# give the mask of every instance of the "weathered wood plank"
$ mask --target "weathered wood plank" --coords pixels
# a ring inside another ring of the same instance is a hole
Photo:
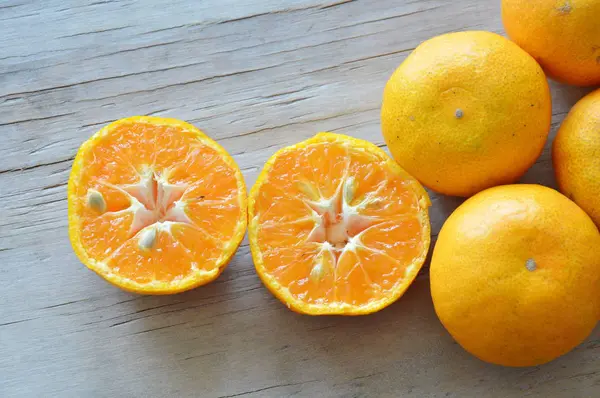
[[[225,273],[213,284],[172,297],[142,297],[120,291],[103,282],[79,263],[70,248],[66,226],[66,183],[72,160],[80,143],[111,120],[134,114],[150,114],[175,117],[192,122],[218,140],[236,158],[250,187],[267,158],[276,150],[324,130],[342,132],[384,145],[379,128],[379,108],[383,86],[393,70],[419,42],[439,33],[478,28],[502,33],[497,0],[359,1],[277,0],[172,1],[166,6],[157,1],[6,1],[0,4],[0,344],[0,396],[324,396],[538,396],[591,397],[600,384],[599,331],[574,352],[548,366],[524,370],[499,368],[481,363],[461,350],[439,324],[432,307],[425,273],[400,302],[373,316],[356,318],[311,318],[290,313],[264,289],[254,272],[248,247],[245,241]],[[568,109],[587,91],[552,83],[554,101],[552,138]],[[444,220],[461,200],[433,194],[432,220],[434,239]],[[554,186],[548,147],[523,180]]]

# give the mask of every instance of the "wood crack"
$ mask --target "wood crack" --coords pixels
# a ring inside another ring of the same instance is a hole
[[[237,22],[255,18],[259,17],[266,16],[273,13],[274,12],[264,12],[266,13],[262,13],[254,14],[242,17],[225,20],[217,22],[219,25]]]
[[[397,19],[420,14],[425,12],[432,11],[436,9],[440,8],[440,5],[435,7],[427,8],[428,9],[419,10],[412,12],[405,13],[377,19],[365,21],[360,22],[348,25],[345,25],[328,29],[326,31],[334,30],[352,27],[361,26],[374,23],[390,20]]]
[[[406,48],[408,49],[403,49],[389,52],[375,55],[342,62],[336,65],[331,66],[317,69],[310,71],[301,73],[304,75],[309,75],[318,72],[337,69],[344,65],[348,65],[359,62],[373,59],[382,58],[387,56],[409,52],[414,50],[414,48]]]
[[[14,121],[4,123],[0,123],[0,126],[5,126],[23,123],[25,123],[37,121],[41,121],[54,119],[66,116],[70,116],[76,114],[76,112],[71,112],[67,113],[55,115],[45,117],[37,118],[32,118]]]
[[[215,23],[218,24],[224,24],[242,21],[250,19],[272,15],[284,14],[296,12],[300,12],[307,11],[313,9],[324,9],[329,7],[327,5],[323,6],[317,5],[306,6],[308,7],[294,8],[289,8],[278,10],[274,10],[266,12],[254,14],[249,15],[241,17],[224,20]],[[355,1],[353,0],[346,0],[341,2],[337,2],[331,5],[333,7],[349,1]]]
[[[66,187],[67,183],[68,182],[60,182],[60,183],[49,185],[42,187],[42,190],[48,190],[61,187]],[[64,171],[66,171],[65,169]]]
[[[25,319],[14,321],[2,323],[0,323],[0,327],[2,326],[6,326],[10,325],[17,324],[34,320],[38,319],[40,318],[28,318],[26,319]]]
[[[237,310],[225,312],[223,313],[217,314],[208,318],[209,319],[225,316],[234,314],[242,312],[247,311],[253,310],[259,308],[259,306],[252,306],[254,307],[245,308]]]
[[[311,332],[320,331],[324,330],[338,327],[337,323],[332,325],[328,325],[315,328],[309,329],[306,331]]]
[[[125,317],[129,317],[134,315],[152,310],[180,304],[183,302],[174,302],[176,303],[171,303],[157,306],[131,312],[126,314],[122,314],[112,317],[103,319],[96,321],[86,323],[83,325],[89,325],[101,323],[114,320]],[[153,316],[158,314],[149,314],[144,316],[131,318],[124,321],[115,323],[108,327],[112,327],[137,320]],[[123,304],[138,299],[131,299],[127,300],[113,304],[112,306]]]
[[[351,381],[359,380],[369,378],[375,376],[381,375],[387,373],[385,372],[375,372],[362,376],[358,376],[351,379]]]
[[[358,113],[369,112],[380,108],[376,108],[370,108],[362,110],[357,110],[349,112],[336,114],[320,118],[302,121],[295,122],[269,127],[264,128],[240,134],[225,137],[220,141],[223,141],[237,138],[251,135],[262,132],[274,130],[286,127],[300,125],[310,123],[319,122],[344,116],[353,115]],[[192,121],[198,121],[197,119]]]
[[[144,309],[133,312],[135,313],[133,313],[127,315],[131,315],[149,311],[157,309],[166,307],[183,303],[183,301],[177,301],[179,302],[172,303],[151,307]]]
[[[147,45],[133,48],[129,49],[120,50],[116,52],[111,52],[90,57],[83,59],[86,61],[110,56],[115,55],[119,55],[124,53],[133,52],[145,49],[160,47],[162,47],[178,43],[183,42],[183,40],[175,40],[173,41],[165,42]]]
[[[74,160],[75,156],[73,156],[66,159],[62,159],[57,161],[44,163],[13,169],[8,169],[0,170],[0,174],[9,173],[28,171],[43,167],[61,164],[68,162],[70,162]]]
[[[36,16],[40,15],[39,11],[38,13],[34,13],[21,15],[7,18],[0,19],[0,21],[12,20],[25,18],[28,17],[32,16]]]
[[[183,358],[184,361],[210,356],[228,352],[225,350],[217,350],[219,351],[210,352],[198,355],[191,356]]]
[[[285,387],[297,386],[306,384],[311,383],[319,382],[322,380],[318,380],[310,380],[299,382],[278,384],[274,385],[253,390],[246,391],[234,394],[228,395],[219,396],[219,398],[229,398],[247,395],[253,394],[273,389]]]
[[[116,31],[125,29],[130,28],[132,27],[130,26],[123,26],[125,27],[120,27],[104,29],[86,32],[83,32],[70,35],[60,36],[56,38],[60,39],[65,38],[70,38],[74,37],[87,35],[101,33]]]
[[[11,93],[1,96],[1,98],[18,95],[35,94],[43,93],[59,89],[70,88],[82,85],[118,79],[128,77],[139,76],[153,73],[179,69],[202,64],[205,62],[195,62],[188,64],[180,65],[164,68],[138,72],[122,74],[123,75],[105,77],[77,82],[68,84],[45,88],[39,90],[25,91],[17,93]],[[147,90],[141,90],[134,93],[143,92]],[[106,97],[101,99],[112,98],[110,97]],[[70,114],[68,114],[58,116],[65,116]],[[255,69],[259,71],[263,69]],[[36,119],[28,119],[27,121]],[[176,86],[176,84],[170,86]],[[207,78],[206,80],[211,78]]]
[[[152,332],[160,330],[174,327],[182,325],[189,323],[188,321],[184,322],[183,322],[165,326],[153,328],[136,332],[127,335],[129,336]]]
[[[20,7],[24,5],[25,4],[15,4],[13,5],[6,5],[0,6],[0,10],[5,10],[7,9]]]
[[[115,121],[115,119],[113,119],[109,120],[95,123],[81,125],[80,128],[84,128],[96,126],[102,125],[106,125],[111,123]]]
[[[291,61],[265,67],[237,71],[225,74],[209,76],[209,77],[161,86],[150,89],[131,91],[126,92],[125,95],[140,94],[145,94],[155,92],[160,90],[192,84],[201,83],[227,77],[247,74],[249,73],[267,70],[275,68],[291,62]],[[123,93],[111,96],[82,100],[81,102],[105,100],[107,99],[120,97]],[[96,82],[101,80],[112,79],[123,77],[128,77],[128,75],[93,80],[81,83],[80,84]],[[155,71],[148,71],[137,73],[135,74],[146,73],[151,73]],[[72,85],[68,85],[67,87],[75,86],[79,84],[74,84]],[[43,89],[47,91],[51,89]],[[55,87],[58,88],[65,88],[63,87]]]
[[[329,9],[341,6],[346,4],[355,2],[357,0],[343,0],[335,3],[334,3],[320,7],[321,10]]]
[[[0,58],[0,60],[4,60],[14,58],[26,58],[35,56],[39,56],[43,54],[61,53],[71,51],[78,50],[81,48],[60,48],[62,49],[48,50],[42,51],[28,54],[24,55],[14,55],[3,57]]]
[[[76,300],[58,304],[42,307],[39,308],[41,309],[49,309],[56,308],[64,306],[81,302],[89,301],[89,299],[84,299],[80,300]]]

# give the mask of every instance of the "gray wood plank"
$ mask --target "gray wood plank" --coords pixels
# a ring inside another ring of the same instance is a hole
[[[505,369],[479,362],[454,343],[434,315],[428,288],[427,269],[402,300],[376,315],[356,318],[312,318],[291,313],[264,289],[254,272],[248,247],[245,241],[224,274],[211,285],[171,297],[147,297],[128,294],[108,285],[78,262],[71,250],[66,229],[66,185],[71,162],[80,144],[107,122],[135,114],[168,116],[190,121],[219,141],[236,158],[250,187],[267,158],[279,148],[328,130],[368,139],[384,147],[379,127],[379,107],[384,83],[398,64],[424,39],[450,31],[482,29],[503,33],[497,0],[360,1],[277,0],[172,1],[166,6],[161,1],[7,1],[0,3],[0,311],[0,396],[112,397],[117,396],[275,396],[328,397],[375,396],[503,397],[518,396],[593,397],[600,391],[600,329],[572,353],[548,365],[529,369]],[[541,158],[522,180],[554,186],[548,147],[567,111],[587,90],[552,83],[554,116],[551,139]],[[461,200],[432,194],[432,226],[434,239],[444,220]]]

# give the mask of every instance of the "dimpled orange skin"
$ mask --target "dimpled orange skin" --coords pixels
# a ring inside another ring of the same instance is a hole
[[[502,17],[505,29],[510,38],[536,59],[550,76],[560,81],[579,86],[588,86],[600,84],[600,0],[502,0]]]
[[[553,161],[556,177],[561,191],[579,205],[583,210],[587,212],[600,229],[600,88],[580,100],[572,109],[561,126],[553,145]]]
[[[591,220],[577,205],[555,190],[537,185],[509,185],[489,189],[470,198],[451,215],[441,229],[431,262],[431,291],[436,312],[445,327],[461,346],[481,360],[507,366],[533,366],[548,362],[566,353],[582,342],[592,331],[600,314],[600,250],[600,234]]]
[[[426,186],[443,194],[467,197],[488,187],[514,182],[533,164],[540,154],[546,141],[551,121],[551,101],[549,88],[543,71],[533,58],[509,40],[489,32],[460,32],[439,36],[422,43],[397,69],[386,84],[381,113],[381,121],[384,138],[394,158],[402,167]]]

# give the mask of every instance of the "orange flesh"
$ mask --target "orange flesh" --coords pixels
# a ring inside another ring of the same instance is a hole
[[[262,258],[262,272],[291,294],[293,298],[308,304],[335,305],[340,303],[361,306],[386,298],[401,285],[407,285],[413,280],[406,275],[425,253],[429,241],[424,223],[422,204],[412,181],[398,174],[379,153],[372,153],[340,141],[324,141],[282,152],[274,161],[255,194],[254,215],[256,222],[256,244]]]
[[[224,251],[234,238],[241,219],[245,220],[245,209],[241,208],[239,200],[240,192],[239,171],[223,159],[223,154],[199,137],[197,131],[188,131],[180,125],[159,124],[138,120],[111,125],[106,133],[97,138],[85,154],[78,174],[74,178],[73,210],[78,220],[78,237],[87,256],[107,267],[107,271],[140,284],[152,282],[176,282],[200,270],[210,271],[221,265]],[[105,209],[90,207],[89,194],[95,191],[100,194],[105,203]],[[149,230],[154,234],[149,248],[143,247],[142,239]]]

